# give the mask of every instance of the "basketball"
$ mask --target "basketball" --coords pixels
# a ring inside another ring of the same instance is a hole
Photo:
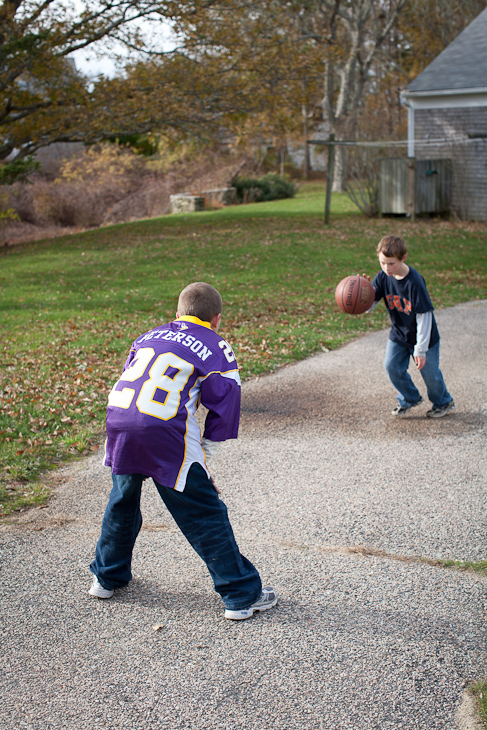
[[[375,292],[371,283],[364,276],[354,275],[347,277],[340,281],[335,291],[335,300],[341,310],[345,313],[356,315],[363,313],[371,307],[375,299]]]

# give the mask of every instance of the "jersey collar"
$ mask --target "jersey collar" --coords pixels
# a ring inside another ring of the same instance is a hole
[[[180,318],[175,321],[184,321],[189,322],[211,329],[211,325],[210,322],[207,322],[202,320],[195,316],[188,315],[184,315],[179,317]]]

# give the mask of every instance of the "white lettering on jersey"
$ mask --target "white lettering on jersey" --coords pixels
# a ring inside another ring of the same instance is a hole
[[[204,345],[203,344],[203,349],[198,352],[198,357],[204,361],[212,354],[212,351]]]
[[[198,355],[198,357],[204,361],[214,353],[199,340],[193,336],[182,332],[174,332],[171,330],[158,330],[147,334],[137,340],[137,344],[153,339],[160,339],[168,341],[178,342],[186,347],[189,347],[191,351]],[[228,361],[232,362],[235,358],[231,350],[229,345],[225,343],[226,347],[224,354]],[[218,344],[223,348],[223,341]],[[228,358],[230,354],[231,359]]]

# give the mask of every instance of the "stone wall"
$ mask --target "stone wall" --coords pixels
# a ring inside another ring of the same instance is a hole
[[[205,206],[205,201],[204,197],[187,194],[170,195],[171,212],[172,214],[194,212],[203,210]]]
[[[236,202],[236,189],[231,187],[207,190],[197,193],[199,194],[184,193],[170,196],[171,212],[176,213],[194,212],[204,210],[205,207],[210,208],[215,205],[230,205]]]

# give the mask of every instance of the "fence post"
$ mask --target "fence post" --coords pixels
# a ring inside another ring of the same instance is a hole
[[[335,137],[334,133],[330,133],[329,138],[328,164],[327,173],[326,201],[325,204],[325,214],[324,221],[327,226],[329,224],[331,196],[334,172],[334,161],[335,145],[334,143]]]
[[[415,222],[416,218],[416,162],[415,158],[409,158],[408,170],[409,174],[408,206],[408,210],[410,217],[411,222]]]

